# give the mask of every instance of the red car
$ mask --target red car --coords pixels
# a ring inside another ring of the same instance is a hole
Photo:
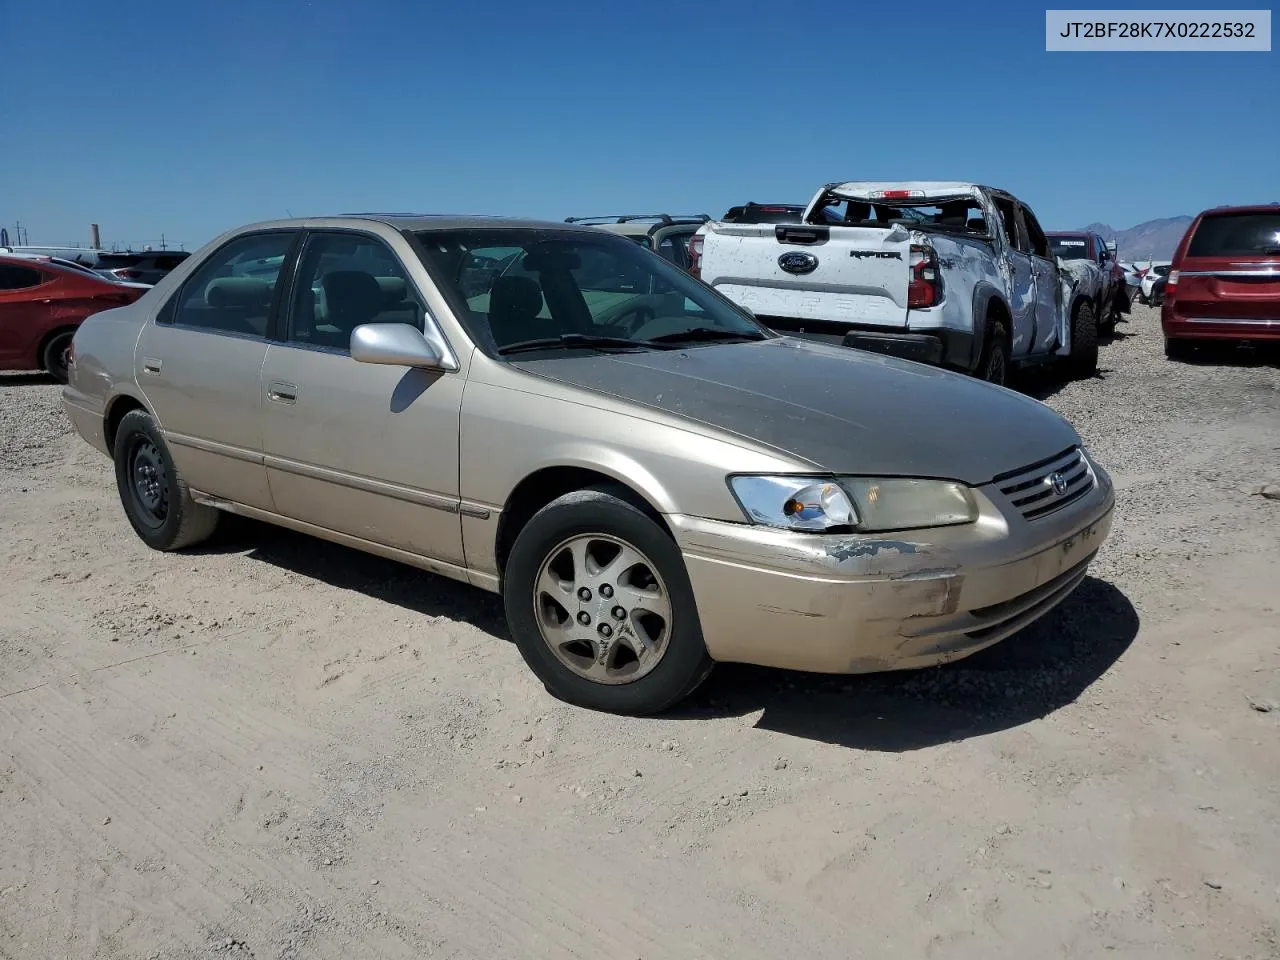
[[[1280,205],[1269,205],[1215,208],[1199,214],[1177,247],[1166,282],[1161,319],[1168,357],[1181,357],[1196,340],[1280,342]]]
[[[49,260],[0,256],[0,370],[44,370],[61,382],[66,382],[68,357],[75,330],[85,318],[95,313],[134,302],[150,287],[113,282],[77,265],[60,265]]]

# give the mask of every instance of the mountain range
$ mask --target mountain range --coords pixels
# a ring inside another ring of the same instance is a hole
[[[1099,233],[1105,240],[1116,240],[1120,261],[1171,260],[1177,245],[1193,220],[1193,216],[1177,216],[1148,221],[1124,230],[1117,230],[1109,225],[1100,223],[1093,223],[1081,228],[1081,232]]]

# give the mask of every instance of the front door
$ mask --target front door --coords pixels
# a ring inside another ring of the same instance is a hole
[[[280,341],[268,346],[260,377],[267,475],[278,513],[308,524],[459,567],[464,565],[459,511],[458,426],[464,382],[462,374],[357,362],[348,353],[352,329],[364,323],[434,323],[399,256],[382,239],[365,233],[336,231],[310,233],[303,249]]]
[[[134,357],[137,380],[163,432],[177,468],[194,490],[267,511],[273,507],[263,462],[259,374],[267,349],[267,333],[283,264],[299,236],[297,231],[283,230],[240,236],[209,256],[177,290],[142,331]]]
[[[1009,303],[1013,328],[1010,332],[1013,358],[1025,356],[1033,351],[1036,316],[1035,278],[1025,232],[1013,201],[1007,197],[997,196],[994,201],[999,213],[1006,240],[1006,259],[1009,278]]]

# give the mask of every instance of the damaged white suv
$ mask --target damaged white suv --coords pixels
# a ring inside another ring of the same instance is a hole
[[[964,371],[1002,385],[1014,365],[1051,361],[1065,361],[1075,376],[1088,377],[1096,373],[1098,324],[1092,300],[1078,290],[1078,279],[1060,267],[1032,210],[1008,192],[970,183],[936,181],[864,182],[829,184],[816,193],[799,224],[710,223],[703,228],[701,278],[779,333],[869,350]]]

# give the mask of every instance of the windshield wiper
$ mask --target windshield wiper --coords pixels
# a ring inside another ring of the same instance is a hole
[[[567,333],[552,337],[536,338],[512,343],[498,348],[497,352],[502,355],[546,349],[582,349],[619,348],[642,349],[646,342],[617,337],[602,336],[573,333]]]
[[[701,342],[730,342],[757,341],[765,339],[764,335],[751,331],[738,331],[709,327],[696,327],[690,329],[662,335],[643,341],[648,344],[671,344]]]

